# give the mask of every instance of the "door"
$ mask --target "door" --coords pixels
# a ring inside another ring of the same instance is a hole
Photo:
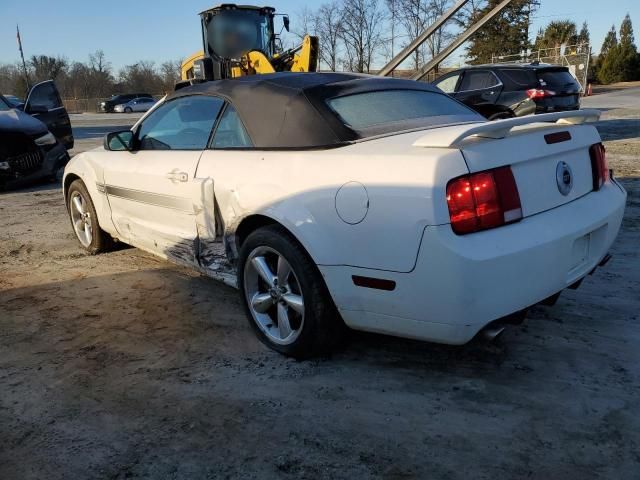
[[[173,99],[161,105],[144,120],[135,133],[132,151],[108,152],[104,173],[104,187],[111,209],[113,222],[120,235],[131,244],[183,263],[197,263],[198,247],[197,215],[201,215],[202,206],[208,179],[195,179],[195,174],[200,156],[208,144],[212,129],[223,104],[221,99],[209,96],[196,95]]]
[[[499,96],[502,89],[502,83],[491,70],[482,70],[470,69],[465,72],[456,90],[454,97],[458,100],[472,107],[478,105],[495,104]]]
[[[73,148],[74,141],[70,119],[66,110],[63,105],[58,91],[53,81],[49,80],[37,84],[31,88],[28,94],[24,109],[24,111],[43,122],[54,136],[68,149]]]

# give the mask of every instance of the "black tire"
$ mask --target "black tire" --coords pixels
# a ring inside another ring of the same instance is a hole
[[[498,112],[489,116],[488,119],[490,121],[505,119],[513,118],[512,114],[508,112]]]
[[[99,225],[97,215],[93,203],[84,183],[79,179],[72,182],[67,193],[67,207],[72,227],[80,244],[89,254],[93,255],[112,250],[114,245],[113,238],[107,233],[102,230]],[[79,194],[86,203],[86,208],[89,214],[88,220],[91,224],[92,236],[91,241],[88,245],[84,245],[75,228],[72,213],[74,194]]]
[[[343,343],[346,333],[346,328],[331,298],[320,272],[305,250],[282,226],[270,225],[256,230],[247,237],[240,250],[237,272],[241,298],[249,323],[260,340],[270,348],[284,355],[300,359],[326,354]],[[259,325],[253,314],[245,287],[245,268],[253,252],[265,247],[276,250],[290,265],[304,301],[304,319],[295,340],[291,343],[284,345],[274,342]]]
[[[133,112],[131,108],[130,107],[126,107],[124,110],[125,113],[131,113]]]

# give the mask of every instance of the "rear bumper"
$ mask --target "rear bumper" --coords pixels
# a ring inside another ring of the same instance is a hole
[[[627,192],[613,181],[598,192],[594,192],[561,207],[529,217],[518,223],[487,231],[464,236],[455,235],[449,225],[427,227],[424,232],[415,267],[411,273],[387,272],[340,266],[320,266],[332,296],[346,323],[353,328],[452,344],[464,344],[489,323],[535,304],[568,287],[592,271],[605,256],[617,236],[623,216]],[[397,286],[391,291],[359,287],[353,284],[352,274],[393,280]]]

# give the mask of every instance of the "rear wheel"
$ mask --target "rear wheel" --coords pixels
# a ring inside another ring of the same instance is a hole
[[[271,348],[283,354],[297,358],[305,358],[327,352],[340,341],[344,332],[342,322],[334,306],[320,273],[305,251],[281,226],[268,226],[257,230],[248,236],[241,249],[238,268],[238,283],[249,322],[261,341]]]
[[[98,223],[96,211],[85,185],[81,180],[75,180],[70,186],[67,194],[68,202],[68,209],[72,226],[78,240],[84,249],[91,254],[95,254],[110,250],[113,246],[113,241],[112,237],[101,229]]]

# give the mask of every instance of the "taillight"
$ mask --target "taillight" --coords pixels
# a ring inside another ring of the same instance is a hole
[[[591,146],[589,151],[591,160],[593,184],[593,190],[598,191],[609,179],[609,172],[608,163],[606,157],[606,151],[604,146],[602,143],[598,143]]]
[[[460,235],[493,228],[520,220],[522,216],[522,212],[519,194],[511,168],[509,166],[463,176],[450,181],[447,186],[446,191],[452,229],[455,233]]]
[[[555,91],[540,89],[530,89],[526,91],[527,94],[530,99],[539,99],[553,96],[557,95]]]

